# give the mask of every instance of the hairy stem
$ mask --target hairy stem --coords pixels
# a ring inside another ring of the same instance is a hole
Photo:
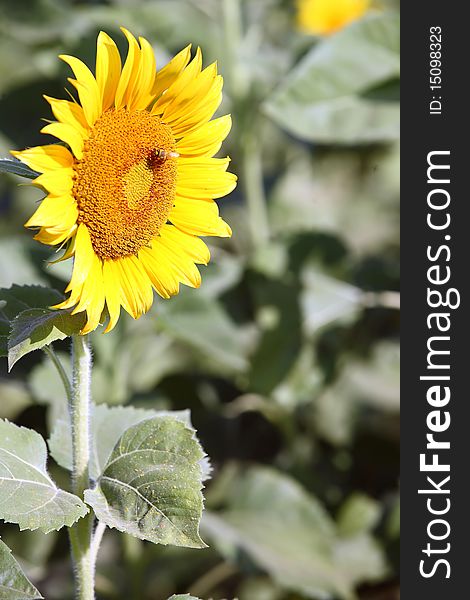
[[[43,349],[46,354],[48,355],[55,367],[60,377],[64,387],[69,405],[72,400],[72,388],[70,380],[63,366],[55,352],[52,346],[45,346]]]
[[[91,400],[90,393],[91,371],[91,352],[86,336],[72,336],[73,383],[70,404],[70,414],[72,429],[73,462],[72,481],[73,493],[83,499],[83,493],[89,486],[90,436],[90,418]],[[91,511],[86,517],[78,521],[69,531],[75,574],[77,600],[94,600],[94,568],[96,556],[96,551],[92,546],[93,515]]]

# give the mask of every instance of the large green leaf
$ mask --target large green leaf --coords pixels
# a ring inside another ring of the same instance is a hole
[[[62,340],[73,335],[78,334],[85,324],[84,312],[73,315],[68,311],[41,309],[31,309],[20,313],[13,322],[8,345],[8,362],[10,370],[18,360],[28,353],[41,348],[57,340]]]
[[[199,535],[199,523],[203,508],[201,460],[205,457],[192,429],[174,417],[157,417],[142,421],[126,430],[116,445],[95,488],[85,491],[85,501],[93,507],[97,517],[109,526],[139,538],[157,543],[197,548],[206,547]]]
[[[40,529],[46,533],[64,526],[69,526],[88,513],[88,509],[78,497],[58,488],[49,476],[46,469],[47,449],[44,440],[37,432],[0,419],[0,517],[8,522],[17,523],[21,529]]]
[[[270,117],[289,132],[302,139],[326,143],[366,143],[397,139],[399,134],[399,105],[396,98],[388,99],[387,94],[368,93],[386,82],[397,79],[399,75],[399,21],[396,15],[389,13],[374,15],[354,23],[337,34],[321,42],[306,55],[265,104],[265,110]]]
[[[101,475],[116,444],[122,435],[130,427],[148,418],[173,416],[189,426],[190,424],[189,411],[157,411],[138,408],[131,406],[109,406],[102,404],[93,407],[91,421],[91,452],[90,475],[95,481]],[[63,467],[72,470],[72,445],[70,420],[61,417],[56,423],[48,443],[52,457]]]
[[[370,533],[378,517],[378,506],[369,498],[353,496],[341,512],[341,523],[339,529],[317,499],[307,492],[294,480],[271,469],[254,467],[236,477],[232,477],[225,485],[225,496],[228,506],[222,513],[205,513],[202,523],[203,532],[214,540],[220,551],[230,560],[236,560],[240,548],[245,552],[276,581],[285,588],[297,591],[311,599],[355,598],[354,588],[358,583],[383,577],[386,571],[384,554]],[[351,518],[357,522],[350,524]]]
[[[28,389],[24,383],[18,380],[0,378],[0,418],[6,418],[13,421],[25,408],[32,404],[32,398]]]
[[[39,600],[43,598],[39,592],[27,578],[22,571],[20,566],[11,553],[11,550],[0,539],[0,600]]]
[[[71,315],[70,311],[52,310],[47,307],[58,303],[63,299],[62,295],[55,290],[38,286],[23,286],[13,285],[10,289],[0,289],[0,333],[3,343],[2,351],[8,353],[9,370],[22,357],[26,354],[56,341],[78,333],[84,325],[84,314]],[[5,340],[8,344],[5,350]]]
[[[4,288],[0,289],[0,302],[3,303],[0,310],[3,318],[12,322],[17,315],[26,310],[36,308],[46,308],[52,304],[57,303],[63,300],[63,296],[57,291],[53,289],[36,285],[25,285],[23,286],[14,284],[8,289]]]
[[[9,173],[17,175],[31,179],[34,179],[41,174],[31,169],[20,161],[16,159],[6,158],[2,158],[0,161],[0,173],[3,172]]]
[[[252,391],[267,395],[284,379],[294,364],[301,347],[301,318],[298,297],[298,283],[276,280],[254,275],[252,279],[253,295],[255,299],[258,319],[263,330],[257,347],[251,358],[250,379],[249,386]]]
[[[346,580],[336,567],[334,560],[335,530],[332,520],[316,499],[308,494],[293,480],[267,468],[252,468],[236,481],[229,509],[220,514],[206,513],[202,521],[203,531],[212,538],[223,553],[234,558],[237,548],[241,548],[251,556],[258,565],[270,573],[273,578],[285,587],[301,592],[311,598],[352,598],[352,592]]]
[[[383,578],[386,574],[387,568],[382,550],[377,542],[370,533],[377,524],[381,516],[381,507],[378,502],[363,494],[355,493],[350,496],[342,506],[339,512],[337,526],[340,537],[335,548],[335,556],[338,567],[350,581],[352,585],[365,581],[372,581]]]
[[[364,304],[364,293],[357,287],[329,276],[317,268],[307,265],[302,272],[303,288],[300,298],[304,321],[303,325],[305,333],[312,335],[321,328],[333,323],[350,321],[358,315]]]
[[[240,331],[230,319],[217,301],[203,295],[196,293],[192,290],[185,290],[181,294],[168,303],[160,303],[157,324],[173,337],[207,356],[214,363],[231,371],[244,371],[247,367],[243,339]]]

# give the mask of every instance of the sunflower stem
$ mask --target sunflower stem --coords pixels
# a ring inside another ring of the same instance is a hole
[[[55,367],[60,377],[64,387],[69,405],[72,400],[72,388],[70,380],[63,366],[55,352],[52,346],[45,346],[43,349],[48,356],[51,360]]]
[[[91,400],[90,389],[92,360],[90,347],[86,336],[72,336],[72,355],[73,375],[72,392],[69,406],[72,428],[73,465],[72,474],[72,491],[83,500],[83,492],[89,487],[90,435],[90,418]],[[93,548],[92,542],[93,522],[93,513],[90,512],[87,516],[77,522],[69,531],[75,575],[77,600],[94,600],[94,578],[95,562],[97,550]]]

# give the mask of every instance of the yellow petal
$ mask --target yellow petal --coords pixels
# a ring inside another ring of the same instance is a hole
[[[165,224],[160,231],[162,239],[167,241],[167,246],[171,246],[179,248],[193,261],[197,263],[207,265],[210,259],[210,253],[206,244],[199,237],[182,232],[174,226],[169,224]]]
[[[87,227],[83,223],[78,226],[75,242],[74,264],[71,280],[65,291],[70,291],[83,284],[89,276],[90,272],[95,256],[90,237]]]
[[[126,29],[121,26],[121,30],[127,38],[129,48],[126,60],[122,70],[115,97],[115,108],[119,109],[125,106],[130,106],[133,100],[136,84],[138,81],[140,61],[140,50],[137,42],[133,35]]]
[[[119,318],[121,305],[120,300],[120,283],[116,274],[116,270],[112,266],[113,261],[104,261],[103,266],[103,278],[105,291],[106,303],[109,314],[109,321],[104,333],[107,333],[114,328]]]
[[[169,216],[169,220],[181,230],[191,235],[229,237],[231,236],[231,230],[227,223],[224,222],[222,218],[218,216],[218,208],[215,202],[208,200],[197,200],[177,197],[173,208]]]
[[[85,135],[85,134],[88,129],[88,125],[82,107],[75,102],[60,99],[55,99],[45,95],[43,96],[49,103],[55,117],[59,122],[70,125],[78,130]]]
[[[80,161],[83,157],[83,153],[84,139],[80,131],[72,125],[58,122],[54,122],[47,125],[41,129],[41,133],[51,135],[68,144],[72,151],[75,157]]]
[[[152,90],[156,72],[156,63],[153,49],[147,40],[143,37],[139,37],[139,42],[141,47],[140,54],[140,66],[139,79],[136,88],[137,93],[134,99],[132,109],[135,110],[141,110],[147,108],[154,98]]]
[[[183,114],[177,119],[172,121],[171,125],[173,134],[177,138],[182,137],[200,129],[201,126],[210,120],[218,108],[222,100],[222,93],[223,81],[220,75],[215,80],[211,89],[205,97],[197,99],[193,104],[188,112]]]
[[[214,63],[206,68],[170,102],[167,105],[163,113],[162,118],[166,123],[170,124],[191,111],[193,106],[206,97],[212,87],[217,76],[217,65]]]
[[[151,308],[153,301],[153,295],[151,282],[145,270],[136,256],[131,256],[127,258],[131,267],[130,270],[140,296],[141,302],[142,312],[146,312]]]
[[[162,297],[167,299],[179,292],[179,283],[171,268],[171,264],[168,259],[157,258],[154,251],[149,248],[142,248],[139,252],[139,258],[156,292]]]
[[[217,153],[221,146],[222,142],[227,136],[230,131],[232,123],[231,116],[227,115],[207,122],[194,132],[185,136],[177,143],[176,150],[181,157],[200,156],[212,156]]]
[[[229,159],[223,159],[199,157],[193,158],[178,158],[178,167],[177,195],[192,198],[204,199],[211,198],[219,198],[224,196],[231,192],[236,186],[237,177],[233,174],[225,171],[229,163]]]
[[[87,317],[87,322],[85,326],[81,331],[83,335],[95,330],[99,324],[104,307],[105,301],[105,293],[103,277],[103,265],[101,260],[95,255],[89,275],[83,286],[79,303],[72,312],[73,315],[86,309]]]
[[[70,66],[74,73],[76,81],[68,79],[77,89],[86,120],[89,125],[93,126],[95,122],[101,113],[101,99],[97,83],[92,73],[86,65],[79,59],[75,57],[66,55],[60,55],[59,57]]]
[[[47,196],[41,203],[36,211],[24,226],[28,227],[45,226],[53,227],[60,224],[64,228],[70,229],[76,221],[78,217],[78,211],[75,200],[70,196],[59,197]]]
[[[82,105],[84,109],[84,113],[88,123],[92,128],[101,113],[101,101],[96,83],[95,86],[91,87],[80,81],[70,78],[67,80],[73,85],[77,91]]]
[[[62,302],[52,306],[51,308],[60,309],[69,309],[75,306],[78,302],[80,298],[83,286],[83,284],[73,289],[71,295],[67,299]]]
[[[163,113],[168,104],[170,104],[187,86],[191,84],[201,71],[202,63],[202,54],[199,47],[195,56],[188,66],[183,70],[166,91],[156,102],[151,110],[151,114],[155,114],[159,115]]]
[[[114,265],[118,275],[120,283],[121,303],[125,310],[135,319],[139,318],[141,316],[142,312],[139,299],[137,296],[137,290],[135,289],[134,282],[127,268],[127,261],[125,258],[114,261]]]
[[[11,154],[33,169],[42,173],[49,170],[71,167],[73,166],[73,157],[67,149],[62,146],[54,144],[43,146],[38,146],[21,151],[11,151]]]
[[[75,224],[68,230],[58,229],[49,229],[45,227],[42,227],[39,232],[35,235],[33,239],[47,245],[53,246],[61,244],[75,234],[76,226]]]
[[[55,264],[67,260],[73,256],[75,252],[75,240],[76,236],[72,236],[68,241],[63,254],[58,258],[54,260],[49,260],[47,264]],[[58,252],[64,248],[60,248],[56,250]]]
[[[171,266],[171,269],[179,281],[191,287],[199,287],[201,283],[201,276],[195,264],[184,251],[170,240],[163,236],[155,238],[152,242],[151,247],[157,260],[162,261],[166,260]]]
[[[156,74],[154,84],[152,90],[152,95],[157,98],[166,90],[167,90],[178,77],[183,70],[187,65],[191,56],[191,44],[190,44],[181,51],[164,67]]]
[[[138,318],[150,309],[153,301],[152,285],[147,273],[137,257],[133,256],[128,256],[113,262],[118,268],[121,286],[121,303],[125,309],[134,318]]]
[[[102,101],[102,110],[105,111],[114,103],[114,98],[121,74],[121,60],[119,52],[115,43],[105,32],[101,31],[98,36],[97,43],[96,66],[96,78]]]
[[[38,233],[34,237],[34,239],[44,244],[48,245],[53,246],[61,244],[66,241],[74,235],[77,228],[77,226],[75,223],[69,227],[65,226],[47,228],[49,227],[41,227]]]
[[[73,186],[73,170],[70,168],[63,168],[52,171],[48,171],[33,180],[34,184],[42,187],[52,195],[57,196],[65,196],[70,194]]]

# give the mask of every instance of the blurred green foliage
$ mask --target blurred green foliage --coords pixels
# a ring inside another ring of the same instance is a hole
[[[213,464],[215,472],[206,487],[206,513],[202,533],[210,548],[195,550],[156,546],[108,530],[98,559],[97,592],[99,599],[161,600],[188,592],[201,598],[255,600],[345,599],[397,600],[397,548],[399,532],[398,481],[398,257],[398,27],[395,3],[383,3],[381,10],[324,41],[295,31],[295,3],[287,0],[24,0],[0,0],[0,157],[11,149],[55,141],[38,133],[43,119],[51,117],[42,93],[63,98],[66,69],[55,56],[60,53],[75,54],[93,66],[96,35],[103,28],[126,50],[120,24],[152,41],[160,66],[187,43],[202,46],[205,63],[217,60],[225,81],[225,99],[220,113],[232,112],[235,126],[223,149],[241,181],[236,191],[219,205],[234,232],[232,240],[209,240],[213,261],[203,269],[202,289],[185,289],[171,301],[157,300],[149,314],[136,322],[124,315],[112,335],[93,334],[95,402],[152,409],[189,409],[200,439]],[[33,241],[22,226],[42,195],[14,175],[0,177],[0,288],[16,284],[48,284],[63,292],[70,270],[68,263],[49,267],[50,249]],[[7,376],[6,360],[0,364],[0,415],[50,436],[50,425],[65,409],[61,382],[44,353],[29,353]],[[36,586],[48,600],[68,600],[73,592],[65,533],[19,532],[17,526],[1,526],[1,535]],[[55,480],[67,490],[67,472],[52,461],[47,465]],[[55,343],[67,367],[68,340]]]

